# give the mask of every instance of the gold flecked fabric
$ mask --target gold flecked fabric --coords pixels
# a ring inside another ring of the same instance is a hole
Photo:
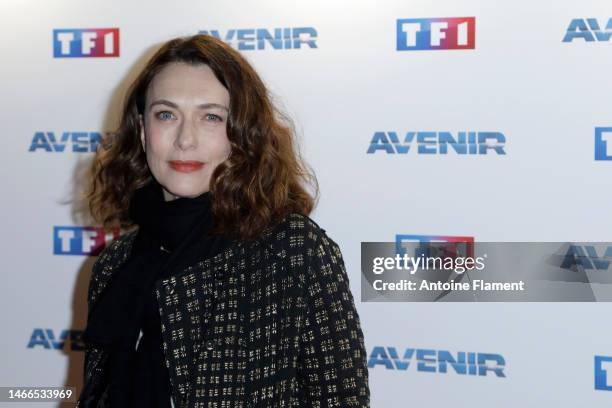
[[[265,232],[255,241],[248,244],[237,242],[221,253],[192,265],[178,273],[155,283],[162,326],[163,349],[169,373],[176,408],[198,407],[207,408],[369,407],[370,396],[364,339],[340,249],[314,221],[305,215],[291,214],[276,227]],[[88,293],[88,302],[90,309],[115,271],[128,257],[136,232],[131,232],[118,239],[104,250],[94,265]],[[109,406],[104,378],[107,353],[87,344],[85,355],[84,387],[76,407],[84,408]]]

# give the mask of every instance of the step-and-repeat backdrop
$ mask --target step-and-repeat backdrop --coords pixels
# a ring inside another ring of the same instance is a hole
[[[7,0],[0,4],[1,71],[0,86],[0,118],[2,125],[2,266],[0,386],[81,386],[83,355],[80,335],[85,325],[87,284],[96,253],[119,233],[101,229],[92,222],[80,197],[88,181],[88,169],[100,138],[115,127],[126,87],[159,45],[172,37],[204,32],[217,36],[242,52],[264,78],[278,106],[294,119],[301,151],[318,176],[322,195],[313,217],[341,247],[365,334],[373,408],[460,406],[481,407],[612,407],[612,305],[605,303],[403,303],[362,302],[360,291],[360,246],[363,241],[393,242],[405,235],[428,241],[467,237],[476,241],[612,241],[612,2],[600,0],[276,1],[27,1]],[[601,267],[596,273],[612,273]]]

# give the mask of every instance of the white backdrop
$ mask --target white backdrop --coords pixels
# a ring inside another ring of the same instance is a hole
[[[394,241],[396,234],[471,236],[478,241],[612,241],[611,188],[612,161],[594,161],[595,127],[612,127],[612,41],[563,40],[572,19],[597,19],[603,38],[612,10],[609,0],[528,0],[293,1],[268,0],[256,1],[58,1],[3,1],[0,5],[0,36],[2,43],[0,118],[3,130],[2,225],[3,290],[1,299],[2,351],[1,386],[81,386],[82,356],[78,334],[85,326],[87,285],[94,256],[54,251],[55,227],[88,227],[92,224],[78,199],[93,153],[72,151],[81,144],[67,142],[64,152],[30,148],[37,132],[52,132],[58,142],[65,132],[84,132],[77,140],[114,129],[125,89],[156,46],[172,37],[216,29],[223,35],[230,30],[312,27],[316,32],[316,49],[303,44],[300,49],[258,49],[241,51],[261,74],[281,108],[295,119],[302,151],[319,178],[322,199],[312,216],[342,248],[370,354],[375,347],[396,347],[401,358],[407,348],[500,354],[505,359],[504,378],[489,373],[484,376],[420,371],[414,358],[406,371],[375,364],[369,369],[372,407],[436,407],[446,405],[478,407],[611,407],[612,392],[594,388],[594,356],[612,356],[612,330],[607,327],[611,304],[541,303],[508,304],[364,303],[360,301],[360,242],[365,241]],[[500,132],[505,136],[505,155],[418,154],[415,143],[407,154],[366,153],[375,132],[397,132],[401,140],[409,131]],[[398,19],[475,17],[475,48],[466,50],[396,50]],[[54,30],[119,28],[119,57],[54,57]],[[53,347],[64,333],[69,339]]]

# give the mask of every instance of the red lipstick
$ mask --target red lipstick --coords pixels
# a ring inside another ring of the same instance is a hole
[[[204,165],[204,163],[197,161],[184,161],[174,160],[169,162],[171,168],[177,171],[187,173],[196,171],[201,169]]]

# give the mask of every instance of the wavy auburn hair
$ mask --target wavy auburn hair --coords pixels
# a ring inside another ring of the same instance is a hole
[[[154,77],[169,63],[205,64],[211,68],[217,78],[229,92],[230,100],[227,134],[231,147],[231,152],[227,160],[218,165],[211,177],[212,210],[216,221],[216,233],[223,233],[245,240],[254,239],[267,228],[275,225],[291,212],[309,215],[318,196],[318,184],[315,176],[300,157],[295,144],[293,126],[290,120],[273,106],[265,85],[250,64],[235,50],[220,40],[207,34],[173,39],[161,46],[129,88],[124,103],[119,127],[99,144],[91,170],[93,180],[86,195],[90,211],[95,220],[106,226],[133,227],[134,223],[129,217],[129,206],[135,190],[151,182],[152,178],[140,140],[139,114],[144,114],[146,92]],[[313,187],[312,195],[305,189],[309,185]]]

